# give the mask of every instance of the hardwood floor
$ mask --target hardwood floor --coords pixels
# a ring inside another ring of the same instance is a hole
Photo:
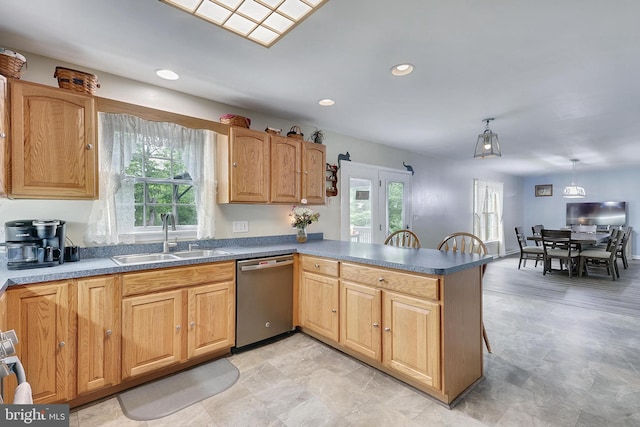
[[[543,276],[541,263],[534,267],[535,261],[531,260],[527,261],[527,266],[517,270],[519,256],[510,256],[490,263],[485,274],[483,285],[485,292],[507,294],[525,297],[530,297],[567,305],[604,311],[614,313],[640,317],[640,260],[629,260],[629,269],[624,269],[619,259],[620,278],[614,282],[608,274],[606,268],[600,267],[589,267],[589,276],[569,278],[567,272],[555,271]]]

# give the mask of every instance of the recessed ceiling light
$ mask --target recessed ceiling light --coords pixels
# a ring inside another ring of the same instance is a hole
[[[412,64],[405,63],[403,64],[398,64],[391,68],[391,73],[395,76],[402,76],[410,74],[413,70],[414,68]]]
[[[169,80],[175,80],[179,79],[179,75],[173,71],[172,70],[164,69],[157,69],[156,72],[157,76],[164,79]]]
[[[272,46],[288,32],[329,0],[192,0],[160,0],[163,2],[215,24],[266,47]]]
[[[335,104],[335,101],[332,99],[325,98],[318,101],[319,105],[324,106],[331,106]]]

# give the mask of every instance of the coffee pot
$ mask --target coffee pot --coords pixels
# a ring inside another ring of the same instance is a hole
[[[65,241],[65,221],[48,219],[42,220],[36,219],[32,220],[18,220],[5,222],[5,230],[7,254],[7,268],[11,270],[54,266],[64,263]]]

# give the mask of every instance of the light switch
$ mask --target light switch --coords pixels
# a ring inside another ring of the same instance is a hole
[[[232,226],[232,231],[235,233],[245,233],[249,231],[248,226],[248,221],[233,221]]]

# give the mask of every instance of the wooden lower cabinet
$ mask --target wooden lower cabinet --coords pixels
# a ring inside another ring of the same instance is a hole
[[[387,367],[426,385],[439,389],[440,383],[440,309],[438,304],[350,282],[342,281],[340,298],[340,344],[366,357],[382,363]]]
[[[190,358],[204,355],[219,350],[232,347],[235,343],[235,287],[233,282],[224,282],[224,283],[201,286],[188,290],[188,332],[187,357]]]
[[[371,359],[381,361],[382,356],[381,335],[382,314],[381,291],[372,287],[360,285],[355,283],[343,281],[341,286],[340,303],[340,312],[341,316],[340,327],[340,340],[341,344]]]
[[[182,339],[182,308],[183,294],[182,290],[176,290],[146,295],[135,296],[123,299],[122,304],[122,373],[123,379],[149,373],[163,367],[179,363],[181,359]]]
[[[422,274],[361,264],[301,255],[299,259],[300,304],[299,311],[300,325],[303,331],[429,394],[447,405],[452,405],[462,393],[483,377],[481,268],[472,268],[445,275]],[[339,310],[335,312],[331,309],[339,304]]]
[[[300,325],[325,337],[337,342],[339,338],[339,279],[309,272],[303,271],[300,286]]]
[[[77,390],[78,394],[90,392],[120,383],[121,325],[120,305],[121,295],[119,276],[101,276],[87,279],[79,279],[77,283],[78,294],[77,309],[78,332],[77,379]]]
[[[385,366],[428,386],[439,389],[441,384],[440,359],[441,344],[440,337],[440,308],[438,304],[390,292],[382,292],[383,308],[383,357],[382,361]]]
[[[223,262],[196,266],[179,267],[123,274],[123,286],[122,313],[122,377],[126,379],[151,373],[165,367],[179,364],[190,359],[229,349],[235,344],[235,262]]]
[[[27,380],[31,385],[34,404],[42,404],[66,401],[73,396],[76,378],[75,369],[75,339],[71,333],[72,318],[71,314],[73,281],[59,281],[42,284],[13,287],[7,290],[7,328],[15,330],[19,340],[16,349],[27,375]],[[16,385],[14,376],[9,376],[6,386],[5,401],[13,402],[13,392]]]

